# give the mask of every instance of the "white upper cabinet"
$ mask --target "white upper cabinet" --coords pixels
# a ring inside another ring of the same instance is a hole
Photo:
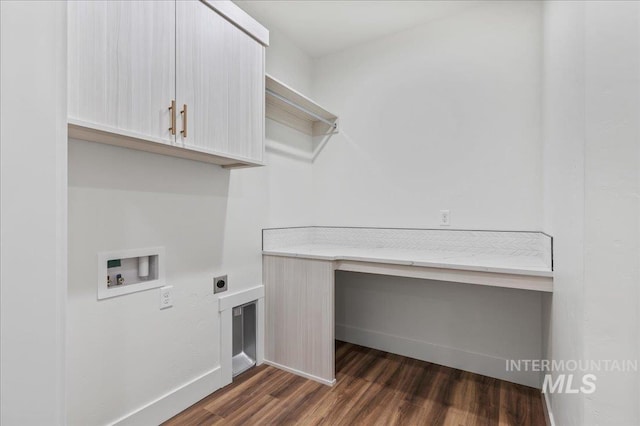
[[[264,134],[265,101],[264,49],[244,32],[238,31],[231,32],[229,64],[229,123],[229,137],[235,153],[257,161],[262,161],[264,149],[263,145],[253,142],[262,138]]]
[[[264,126],[264,50],[263,46],[203,3],[193,0],[177,2],[177,75],[176,82],[178,106],[181,111],[187,106],[187,136],[182,131],[184,126],[179,124],[178,144],[193,149],[216,153],[226,153],[238,158],[258,162],[262,162]],[[180,113],[182,122],[185,113]]]
[[[71,121],[110,131],[121,131],[128,135],[168,144],[174,142],[170,130],[171,117],[168,108],[175,95],[175,3],[160,1],[71,1],[68,5],[68,116]]]
[[[231,152],[228,135],[228,100],[229,96],[228,83],[229,75],[227,63],[230,52],[227,47],[233,31],[238,31],[233,25],[199,1],[179,1],[176,6],[177,40],[177,76],[176,83],[178,104],[180,111],[187,104],[187,136],[181,133],[178,138],[178,143],[188,147],[214,152]],[[183,113],[178,128],[183,131]]]
[[[173,1],[69,1],[69,29],[68,50],[69,72],[69,136],[78,138],[234,167],[261,165],[264,158],[264,50],[268,40],[268,32],[231,2],[202,2],[194,0]],[[173,100],[176,108],[170,109]]]

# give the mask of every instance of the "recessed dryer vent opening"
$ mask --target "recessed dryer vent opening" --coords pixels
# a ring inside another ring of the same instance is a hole
[[[232,327],[232,344],[233,348],[232,357],[232,375],[234,377],[246,371],[256,364],[256,331],[257,327],[256,308],[256,300],[252,302],[233,308],[232,314],[233,318]]]

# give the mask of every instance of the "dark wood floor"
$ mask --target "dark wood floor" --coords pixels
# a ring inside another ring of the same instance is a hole
[[[539,390],[479,375],[342,342],[336,342],[336,385],[331,387],[264,365],[252,369],[235,379],[233,383],[207,397],[168,421],[164,425],[380,425],[525,425],[544,426],[545,422]]]

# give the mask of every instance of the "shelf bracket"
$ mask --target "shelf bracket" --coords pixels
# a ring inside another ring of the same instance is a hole
[[[270,89],[266,88],[266,93],[287,104],[288,105],[301,111],[317,120],[326,124],[332,128],[334,133],[337,133],[338,128],[337,121],[333,121],[328,120],[321,116],[299,105],[284,97]]]

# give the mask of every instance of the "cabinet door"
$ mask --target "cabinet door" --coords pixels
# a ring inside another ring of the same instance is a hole
[[[236,154],[257,161],[262,161],[264,149],[265,92],[264,57],[264,47],[245,33],[237,29],[231,33],[230,57],[228,59],[229,69],[229,138],[232,150]]]
[[[202,2],[192,1],[177,1],[177,78],[176,83],[179,108],[187,104],[187,138],[180,134],[177,142],[185,147],[233,157],[262,161],[264,137],[264,47]],[[178,128],[182,129],[183,120],[179,120]]]
[[[169,130],[171,117],[168,108],[172,99],[175,99],[175,1],[71,1],[68,6],[68,114],[71,120],[80,121],[90,126],[159,142],[172,143],[173,139]]]
[[[176,90],[179,111],[183,109],[183,105],[187,104],[187,135],[178,134],[177,143],[182,146],[212,153],[229,153],[228,132],[228,66],[224,59],[229,55],[228,48],[231,35],[231,24],[201,2],[194,0],[176,2],[177,71]],[[182,130],[184,125],[184,116],[179,113],[178,130]]]

